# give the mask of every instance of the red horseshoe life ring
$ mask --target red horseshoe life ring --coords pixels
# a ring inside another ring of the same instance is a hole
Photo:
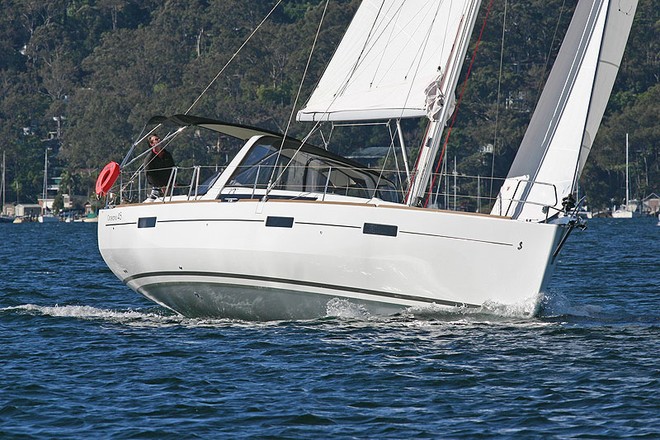
[[[118,163],[114,162],[109,162],[103,169],[97,178],[95,190],[97,195],[101,196],[105,196],[114,184],[120,172],[120,167]]]

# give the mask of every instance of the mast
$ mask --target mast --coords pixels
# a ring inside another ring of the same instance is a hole
[[[5,209],[5,205],[6,201],[5,197],[6,191],[5,184],[5,180],[6,176],[5,173],[6,167],[5,169],[6,164],[5,159],[5,151],[3,150],[2,171],[2,181],[1,186],[2,184],[2,213],[4,213]]]
[[[46,206],[47,184],[47,179],[48,157],[48,153],[47,155],[48,148],[45,149],[44,170],[43,186],[42,193],[42,206],[41,208],[42,214],[46,212]]]
[[[4,213],[5,207],[5,153],[3,149],[2,154],[2,209]]]
[[[481,4],[480,0],[467,3],[452,47],[453,56],[449,58],[447,64],[442,71],[442,75],[437,83],[432,83],[427,89],[427,116],[430,122],[414,171],[414,180],[405,204],[412,205],[418,204],[423,197],[430,180],[435,159],[442,141],[442,135],[447,122],[454,110],[454,91],[458,83],[460,71],[463,65],[469,42],[476,20],[477,13]]]
[[[628,208],[629,202],[629,150],[628,133],[626,133],[626,160],[625,165],[626,165],[625,169],[626,173],[626,199],[625,197],[626,210],[629,210],[629,206]]]

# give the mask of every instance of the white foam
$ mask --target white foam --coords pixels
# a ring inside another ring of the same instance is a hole
[[[46,316],[87,320],[97,320],[110,323],[138,327],[169,327],[174,326],[197,327],[210,327],[242,325],[252,326],[257,323],[232,319],[190,318],[180,315],[172,314],[164,309],[157,309],[161,312],[148,312],[137,310],[118,310],[98,308],[90,306],[78,305],[58,306],[43,306],[32,304],[26,304],[13,307],[0,308],[0,312],[7,311],[14,311]]]
[[[416,317],[433,318],[448,318],[457,317],[461,319],[483,319],[483,318],[500,320],[523,319],[525,320],[534,318],[538,313],[541,296],[536,296],[530,297],[519,303],[513,304],[503,304],[492,301],[487,301],[479,307],[455,307],[433,304],[426,306],[412,307],[406,311]]]
[[[326,316],[344,318],[366,319],[371,316],[364,306],[349,301],[349,300],[338,298],[332,298],[326,305]]]
[[[532,318],[538,315],[541,302],[543,295],[539,294],[526,298],[523,302],[512,304],[502,304],[492,301],[486,301],[480,308],[481,313],[490,313],[509,318]]]
[[[3,311],[23,311],[34,314],[38,314],[46,316],[72,318],[90,320],[98,320],[135,325],[159,325],[180,323],[181,317],[175,315],[171,316],[162,315],[155,313],[148,313],[132,310],[118,310],[104,309],[87,306],[75,305],[61,306],[57,305],[53,306],[43,306],[32,304],[23,305],[1,309]]]

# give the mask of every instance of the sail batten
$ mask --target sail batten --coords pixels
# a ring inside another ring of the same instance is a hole
[[[443,78],[455,54],[454,48],[470,2],[385,0],[365,0],[359,8],[337,50],[307,104],[297,115],[299,121],[351,121],[422,117],[427,115],[427,88],[435,83],[444,83]]]

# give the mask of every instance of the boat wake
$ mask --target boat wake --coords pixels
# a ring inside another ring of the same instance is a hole
[[[98,320],[102,321],[135,326],[148,326],[181,325],[186,318],[176,315],[167,315],[163,313],[153,312],[147,312],[135,310],[121,310],[103,309],[90,306],[71,305],[65,306],[43,306],[32,304],[26,304],[17,306],[4,308],[0,309],[0,312],[12,312],[23,314],[46,316],[61,318],[70,318],[88,320]]]
[[[334,298],[328,301],[326,307],[326,315],[317,319],[335,318],[339,320],[380,322],[405,321],[436,321],[450,323],[482,323],[503,324],[526,323],[581,323],[588,322],[599,323],[636,322],[640,319],[605,310],[601,307],[592,305],[574,305],[566,296],[559,294],[543,295],[539,303],[534,297],[520,304],[507,305],[488,302],[477,308],[471,307],[452,307],[433,304],[422,307],[411,307],[395,315],[380,315],[371,313],[367,308],[346,299]],[[224,318],[195,318],[178,315],[158,307],[142,310],[128,309],[124,310],[106,309],[83,305],[63,305],[47,306],[32,304],[26,304],[10,307],[0,308],[0,313],[7,314],[42,316],[98,321],[137,327],[157,327],[170,326],[211,327],[249,322],[244,320]],[[657,323],[657,318],[651,320]],[[270,323],[282,322],[278,320]]]
[[[409,308],[398,314],[385,316],[370,313],[364,306],[345,299],[333,298],[326,304],[326,315],[318,319],[335,318],[339,320],[360,321],[379,321],[388,322],[400,320],[411,320],[457,322],[467,321],[474,322],[509,322],[522,319],[529,320],[530,316],[528,310],[524,305],[508,306],[493,304],[487,304],[479,308],[455,307],[435,305]],[[32,304],[26,304],[10,307],[0,308],[0,313],[7,314],[42,316],[97,321],[139,327],[188,326],[194,327],[213,326],[241,323],[247,321],[225,318],[192,318],[178,315],[157,307],[146,310],[127,309],[123,310],[107,309],[83,305],[62,305],[48,306]]]

